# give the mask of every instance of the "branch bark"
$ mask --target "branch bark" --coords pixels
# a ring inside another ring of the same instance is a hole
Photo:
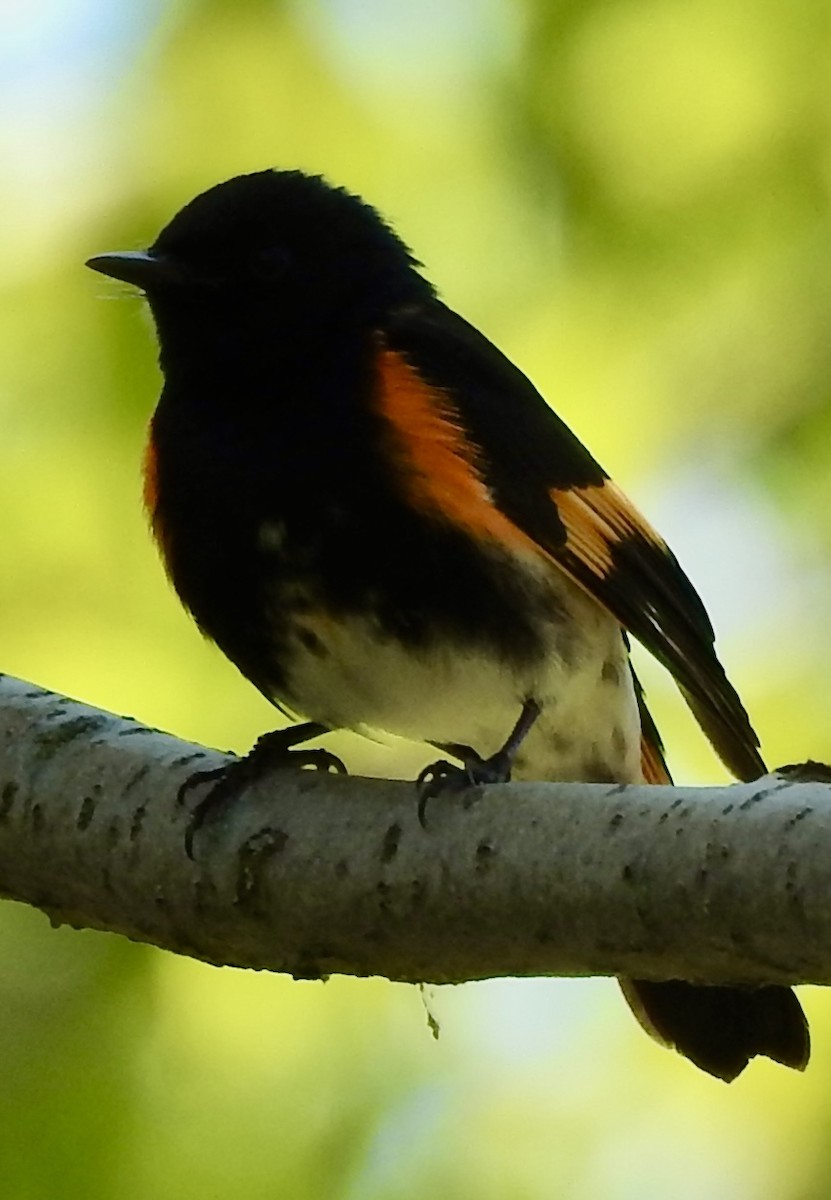
[[[490,787],[430,802],[425,830],[418,824],[413,784],[286,770],[247,788],[196,835],[194,862],[184,852],[189,813],[176,803],[178,789],[191,773],[230,761],[223,755],[0,675],[0,895],[41,908],[53,922],[109,930],[207,961],[315,977],[337,972],[412,981],[451,982],[505,975],[620,975],[717,983],[831,983],[831,785],[771,776],[752,784],[708,789],[529,783]],[[190,807],[205,793],[203,785],[187,794]]]

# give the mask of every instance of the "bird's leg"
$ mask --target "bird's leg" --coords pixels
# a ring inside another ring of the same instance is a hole
[[[346,774],[346,767],[336,756],[323,748],[294,749],[299,745],[329,731],[328,726],[315,722],[305,722],[287,728],[271,731],[261,736],[247,755],[222,767],[195,772],[182,784],[177,794],[177,804],[182,805],[188,792],[195,786],[212,781],[214,785],[192,810],[185,838],[185,846],[188,857],[193,858],[193,839],[210,815],[215,813],[244,786],[262,777],[272,770],[288,767],[305,768]]]
[[[539,703],[533,699],[527,699],[524,703],[518,720],[502,747],[489,758],[483,758],[474,750],[469,747],[451,743],[434,743],[462,761],[460,767],[443,759],[426,767],[417,778],[419,821],[424,828],[426,821],[426,807],[429,800],[444,792],[457,792],[472,786],[509,781],[517,752],[542,711]]]

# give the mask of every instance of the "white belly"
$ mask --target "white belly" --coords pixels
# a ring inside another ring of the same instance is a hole
[[[380,730],[414,740],[467,745],[486,758],[502,747],[526,699],[534,698],[543,709],[516,759],[514,778],[630,782],[640,780],[640,720],[621,628],[603,609],[563,577],[556,578],[567,619],[550,625],[550,652],[521,671],[477,648],[462,652],[442,643],[417,651],[386,635],[369,618],[334,619],[318,610],[300,617],[288,673],[288,702],[305,716],[337,728]]]

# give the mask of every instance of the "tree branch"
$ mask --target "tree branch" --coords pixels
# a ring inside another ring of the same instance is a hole
[[[37,906],[55,922],[109,930],[210,962],[283,971],[307,978],[336,972],[412,981],[453,982],[504,975],[628,975],[721,983],[831,983],[831,785],[769,776],[753,784],[709,789],[540,784],[497,785],[430,802],[425,830],[418,824],[413,784],[287,770],[246,789],[195,837],[195,862],[184,851],[188,812],[176,803],[177,790],[191,773],[230,761],[224,756],[0,675],[0,895]],[[204,785],[188,794],[188,806],[204,794]]]

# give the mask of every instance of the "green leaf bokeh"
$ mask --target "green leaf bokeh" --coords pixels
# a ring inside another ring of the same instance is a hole
[[[243,750],[273,721],[272,711],[192,627],[164,581],[141,514],[139,467],[146,424],[159,384],[149,323],[134,295],[82,269],[90,253],[145,245],[183,201],[220,178],[273,164],[316,170],[362,193],[393,220],[447,298],[513,357],[670,539],[710,605],[724,658],[756,721],[769,762],[830,757],[831,355],[831,7],[819,0],[318,0],[124,0],[32,1],[0,12],[0,496],[6,567],[0,574],[2,669],[210,744]],[[441,992],[428,1000],[443,1029],[434,1043],[417,991],[374,980],[315,984],[213,969],[99,935],[50,930],[39,915],[8,906],[0,915],[0,1194],[17,1198],[402,1198],[649,1197],[801,1200],[827,1195],[831,1173],[825,1133],[831,1114],[831,1023],[823,994],[807,993],[817,1049],[805,1078],[759,1062],[728,1090],[644,1039],[609,981],[503,982]],[[705,782],[722,774],[659,670],[643,668],[678,778]],[[339,747],[355,770],[410,775],[427,760],[420,748],[345,740]]]

